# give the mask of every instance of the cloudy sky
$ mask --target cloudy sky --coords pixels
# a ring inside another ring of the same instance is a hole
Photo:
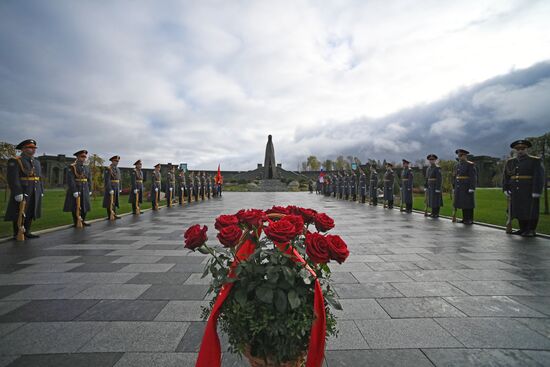
[[[0,2],[0,140],[15,143],[31,136],[39,141],[39,154],[71,154],[82,147],[105,157],[121,154],[124,167],[141,157],[147,166],[159,162],[187,162],[190,168],[214,169],[220,161],[223,169],[250,169],[262,161],[268,133],[273,135],[276,160],[292,170],[311,153],[322,159],[350,153],[364,160],[368,158],[395,160],[405,157],[415,159],[433,151],[444,157],[460,145],[478,154],[504,155],[510,140],[549,131],[550,102],[550,0],[405,1],[303,1],[299,0],[243,1],[52,1],[6,0]]]

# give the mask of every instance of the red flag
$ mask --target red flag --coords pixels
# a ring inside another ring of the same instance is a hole
[[[216,185],[217,184],[223,184],[223,176],[221,175],[220,164],[218,166],[217,174],[215,178]]]

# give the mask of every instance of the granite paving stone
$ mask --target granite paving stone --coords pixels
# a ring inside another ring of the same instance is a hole
[[[94,305],[79,316],[78,316],[76,320],[88,321],[152,321],[166,305],[169,301],[139,300],[112,300],[104,299]]]
[[[175,264],[130,264],[119,270],[120,272],[127,273],[135,273],[156,272],[166,272],[170,270]]]
[[[339,350],[370,349],[367,343],[363,337],[357,326],[353,320],[342,320],[337,323],[337,328],[339,331],[338,337],[331,337],[327,340],[326,349],[327,351],[332,350]]]
[[[35,285],[24,289],[5,298],[5,300],[37,300],[60,299],[69,299],[91,286],[88,284],[48,284],[46,285]]]
[[[61,353],[59,354],[42,354],[21,356],[8,366],[12,367],[95,367],[112,367],[122,357],[122,353]]]
[[[200,316],[202,311],[202,307],[208,307],[209,303],[208,301],[169,301],[155,319],[157,321],[200,321],[202,320]]]
[[[76,299],[136,299],[146,291],[152,285],[144,284],[98,284],[89,287],[71,298]]]
[[[436,367],[466,367],[470,366],[483,367],[495,366],[504,367],[514,367],[518,366],[533,367],[540,367],[541,365],[533,358],[519,350],[507,349],[502,350],[498,349],[423,349],[424,354],[433,362]]]
[[[424,348],[443,348],[462,347],[463,345],[448,332],[439,325],[433,319],[393,319],[389,320],[358,320],[356,323],[370,347],[374,349]]]
[[[455,307],[469,316],[476,317],[545,317],[545,315],[525,306],[506,296],[469,296],[465,297],[445,297],[444,299]]]
[[[509,298],[511,298],[524,305],[532,309],[536,310],[549,316],[550,316],[550,297],[534,296],[513,296]]]
[[[378,299],[377,301],[380,305],[393,319],[400,318],[416,318],[455,317],[465,317],[466,315],[440,297],[423,297],[415,298],[412,297],[408,298],[392,298]]]
[[[434,320],[459,340],[467,347],[472,348],[503,348],[526,349],[550,349],[550,339],[546,338],[518,321],[508,318],[479,318],[445,319],[442,318]]]
[[[396,283],[391,283],[394,287],[407,297],[422,297],[445,296],[462,295],[466,295],[464,292],[448,283],[444,282],[432,281],[434,282],[418,282]]]
[[[111,322],[98,333],[82,347],[78,350],[81,352],[174,352],[190,323],[178,322],[120,322]]]
[[[196,362],[197,354],[195,353],[125,353],[120,360],[116,363],[114,367],[150,367],[154,366],[171,367],[194,367]]]
[[[451,284],[470,295],[474,296],[481,295],[512,295],[527,296],[534,295],[534,293],[523,288],[506,281],[450,281]]]
[[[35,300],[27,303],[1,316],[0,317],[0,322],[36,322],[59,321],[68,321],[72,320],[98,302],[95,300]]]
[[[98,273],[109,272],[117,272],[126,266],[125,264],[109,263],[87,263],[82,265],[81,265],[70,270],[72,272],[84,272],[89,273],[94,272]]]
[[[364,350],[342,351],[327,351],[326,356],[327,365],[330,367],[343,367],[366,366],[403,367],[401,366],[429,367],[433,367],[433,365],[419,349],[406,349],[402,350],[396,349],[389,349],[385,350]]]

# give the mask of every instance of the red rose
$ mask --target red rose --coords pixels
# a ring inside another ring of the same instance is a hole
[[[201,229],[199,223],[188,228],[184,235],[185,241],[185,245],[184,247],[194,251],[196,248],[200,247],[207,241],[207,237],[206,233],[208,229],[206,225]]]
[[[293,239],[297,234],[296,227],[294,223],[289,220],[285,217],[280,220],[276,221],[270,221],[269,225],[264,230],[267,237],[273,241],[279,243],[286,243]]]
[[[273,206],[272,208],[265,211],[266,214],[271,214],[275,213],[280,214],[289,214],[287,208],[280,206]]]
[[[304,229],[304,222],[302,217],[298,215],[288,214],[290,215],[286,215],[283,219],[289,221],[294,224],[296,232],[295,234],[298,235],[303,233]]]
[[[225,227],[233,225],[237,225],[239,223],[239,219],[234,215],[220,215],[220,216],[216,218],[215,225],[216,230],[220,230]]]
[[[257,209],[251,209],[247,210],[241,210],[235,214],[238,218],[240,223],[246,224],[252,227],[260,227],[267,218],[265,213],[261,210]]]
[[[329,242],[326,237],[316,232],[312,233],[308,232],[305,239],[306,253],[309,257],[312,262],[317,263],[325,263],[330,260],[329,247]]]
[[[230,226],[223,227],[220,231],[217,236],[218,240],[226,247],[232,247],[236,246],[238,242],[242,235],[242,229],[237,225],[228,225]]]
[[[326,237],[329,242],[329,250],[330,258],[336,261],[341,264],[346,260],[349,255],[349,251],[346,243],[342,240],[340,236],[336,235],[327,235]]]
[[[307,208],[303,208],[299,207],[297,209],[297,213],[295,214],[301,215],[303,219],[305,224],[310,224],[314,222],[316,213],[317,213],[315,210]]]
[[[334,228],[334,220],[324,213],[317,213],[315,216],[315,226],[317,230],[321,232],[325,232],[333,228]]]

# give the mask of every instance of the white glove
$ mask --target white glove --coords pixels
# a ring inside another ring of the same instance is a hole
[[[73,197],[77,198],[79,196],[79,192],[74,192],[73,195]]]
[[[532,193],[532,197],[535,198],[540,198],[541,194],[536,193]]]
[[[171,187],[170,186],[169,191],[173,191],[173,188]]]
[[[475,189],[469,189],[468,192],[470,193],[474,193]]]
[[[134,194],[137,194],[139,190],[137,189],[135,189],[133,190]]]
[[[158,188],[153,189],[156,191],[154,192],[158,192]]]
[[[503,191],[503,192],[507,198],[508,197],[509,197],[511,193],[508,191]]]
[[[119,190],[119,193],[122,193],[122,190]]]
[[[427,188],[423,188],[423,191],[426,192],[427,190]]]
[[[90,191],[89,194],[89,196],[92,196],[92,191]]]
[[[442,191],[438,190],[435,190],[436,193],[440,193]]]
[[[180,188],[182,192],[183,190],[184,192],[184,188]]]
[[[20,195],[16,195],[14,198],[16,202],[20,202],[22,201],[24,196],[22,195],[24,194],[19,194]]]
[[[113,195],[111,194],[114,194],[114,190],[110,190],[109,193],[109,194]]]
[[[41,197],[44,197],[44,194],[42,192]]]

